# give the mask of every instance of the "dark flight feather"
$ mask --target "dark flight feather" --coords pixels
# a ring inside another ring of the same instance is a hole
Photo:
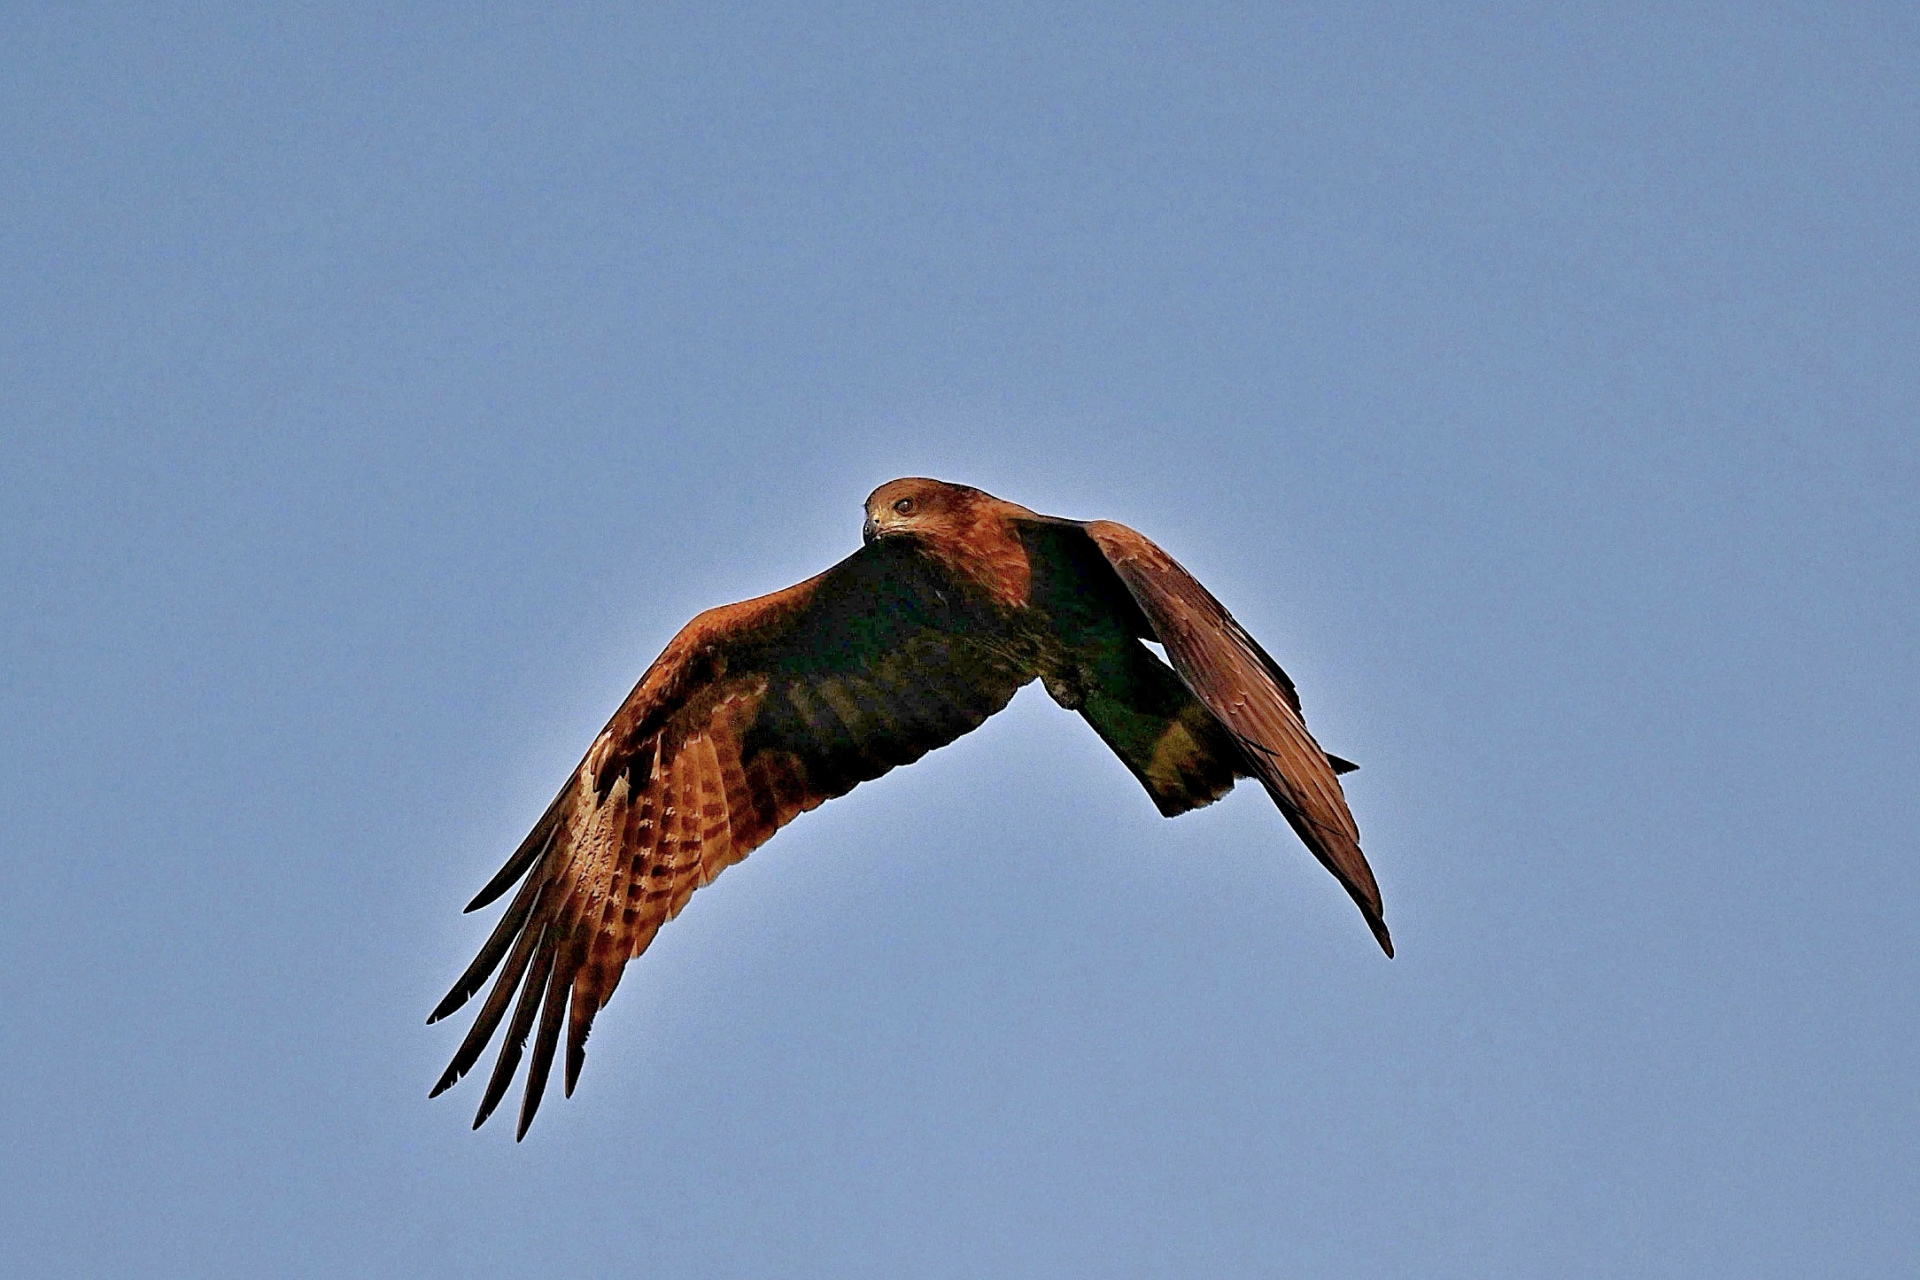
[[[550,1071],[567,1003],[572,976],[567,966],[555,955],[544,999],[539,1029],[528,1068],[516,1131],[516,1141],[523,1139],[539,1107]]]
[[[462,910],[469,913],[489,905],[521,878],[537,859],[548,850],[564,816],[563,806],[571,794],[571,782],[551,802],[546,812],[509,860]]]
[[[504,1013],[508,1002],[532,959],[534,951],[544,937],[544,929],[527,929],[520,936],[508,961],[445,1072],[429,1095],[434,1096],[450,1087],[466,1074],[482,1052]]]
[[[536,944],[536,958],[520,988],[520,993],[494,1068],[473,1122],[476,1129],[492,1114],[507,1091],[540,1007],[554,959],[554,951]]]
[[[531,915],[544,881],[536,877],[529,877],[468,967],[427,1018],[429,1025],[458,1010],[479,990],[514,943]]]

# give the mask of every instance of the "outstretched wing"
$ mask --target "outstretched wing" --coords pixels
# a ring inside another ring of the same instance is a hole
[[[466,909],[485,907],[520,881],[519,890],[479,954],[428,1020],[433,1022],[461,1007],[500,969],[473,1025],[432,1093],[444,1092],[473,1066],[514,1004],[498,1059],[474,1122],[484,1123],[508,1088],[530,1036],[533,1045],[517,1132],[523,1137],[543,1094],[564,1020],[568,1025],[565,1089],[573,1092],[592,1019],[611,995],[627,961],[640,953],[694,892],[797,815],[973,730],[1037,673],[1034,656],[997,608],[907,544],[881,539],[816,577],[779,593],[704,613],[688,624],[649,669],[518,850]]]
[[[1182,680],[1235,738],[1249,766],[1305,844],[1350,893],[1387,956],[1394,954],[1378,887],[1360,846],[1357,828],[1336,776],[1336,766],[1307,731],[1292,681],[1202,585],[1149,539],[1116,522],[1094,521],[1083,526],[1131,594]]]

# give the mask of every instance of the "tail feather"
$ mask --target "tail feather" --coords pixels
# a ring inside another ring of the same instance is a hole
[[[1082,716],[1141,783],[1163,816],[1171,817],[1211,803],[1232,789],[1242,761],[1232,738],[1168,665],[1130,635],[1082,654],[1082,663],[1071,682],[1049,681],[1049,692]]]

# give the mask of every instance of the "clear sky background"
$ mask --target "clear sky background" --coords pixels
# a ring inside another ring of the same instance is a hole
[[[474,8],[7,6],[0,62],[0,1268],[12,1275],[1356,1276],[1895,1276],[1920,1269],[1920,898],[1915,571],[1920,533],[1920,18],[1910,4],[1340,5]],[[1347,782],[1401,952],[1391,963],[1257,789],[1169,823],[1086,728],[1031,689],[977,734],[797,822],[691,902],[601,1015],[580,1088],[515,1145],[509,1117],[470,1133],[478,1083],[426,1100],[465,1023],[422,1025],[493,919],[461,914],[655,652],[698,609],[791,584],[856,548],[863,496],[896,474],[936,474],[1060,515],[1121,519],[1156,538],[1209,584],[1295,675],[1322,743],[1363,765]]]

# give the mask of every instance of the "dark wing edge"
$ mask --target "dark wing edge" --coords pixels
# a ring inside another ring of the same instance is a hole
[[[1083,526],[1133,597],[1182,680],[1236,738],[1250,767],[1303,842],[1350,894],[1387,957],[1394,954],[1377,882],[1359,844],[1359,832],[1335,774],[1350,764],[1327,755],[1307,730],[1291,680],[1199,581],[1144,535],[1115,522],[1093,521]]]
[[[533,829],[466,909],[477,910],[519,886],[488,939],[427,1021],[455,1013],[492,979],[492,988],[430,1097],[443,1093],[473,1068],[513,1008],[474,1126],[482,1125],[503,1098],[532,1037],[516,1139],[524,1137],[541,1101],[564,1025],[567,1031],[565,1094],[574,1091],[594,1015],[607,1003],[625,967],[700,888],[799,814],[967,733],[1003,707],[1035,671],[993,639],[976,635],[984,616],[952,605],[958,593],[922,559],[904,559],[900,548],[875,546],[785,591],[702,613],[674,638],[617,711]]]

